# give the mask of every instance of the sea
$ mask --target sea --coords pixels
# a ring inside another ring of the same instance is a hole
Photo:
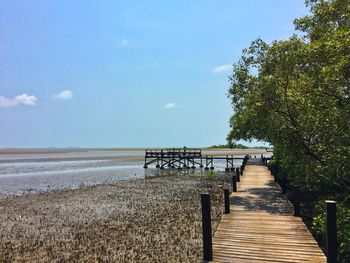
[[[139,179],[157,175],[160,170],[151,166],[147,169],[143,169],[145,149],[82,149],[0,149],[0,198],[31,193],[37,193],[62,189],[75,189],[100,184],[107,184],[122,180]],[[202,155],[229,155],[234,154],[239,156],[243,156],[250,151],[246,150],[203,150]],[[215,161],[215,171],[223,171],[226,165],[224,160]],[[194,173],[202,173],[206,171],[198,168],[190,171]],[[267,153],[263,150],[259,150],[254,152],[259,155],[259,151]],[[238,160],[235,165],[238,167],[240,163]]]

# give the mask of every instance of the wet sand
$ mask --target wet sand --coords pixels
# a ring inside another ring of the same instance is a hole
[[[202,254],[200,194],[206,192],[212,192],[212,215],[214,232],[221,216],[223,205],[223,196],[222,189],[217,186],[225,182],[229,182],[229,177],[223,173],[214,181],[210,180],[206,176],[184,170],[182,171],[166,171],[156,176],[82,188],[74,190],[62,190],[37,194],[31,194],[0,199],[0,262],[200,262]]]
[[[38,193],[48,191],[67,189],[74,189],[84,186],[90,186],[105,183],[111,183],[121,180],[133,178],[144,178],[150,171],[152,174],[151,168],[147,171],[143,169],[145,153],[143,149],[4,149],[0,150],[0,198],[13,195],[19,195],[29,193]],[[208,149],[202,149],[202,155],[219,156],[231,155],[243,157],[245,154],[262,153],[260,149]],[[225,160],[216,160],[214,165],[216,170],[224,170],[226,165]],[[238,167],[240,164],[240,160],[236,160],[234,164]]]

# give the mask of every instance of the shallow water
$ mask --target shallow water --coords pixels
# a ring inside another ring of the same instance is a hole
[[[133,178],[140,178],[144,177],[143,162],[139,159],[143,157],[143,151],[104,151],[100,150],[72,151],[61,152],[60,150],[50,150],[48,153],[18,151],[18,153],[4,154],[0,154],[0,196],[19,195],[25,193],[33,193],[67,188],[72,189],[84,186],[106,183]]]
[[[0,197],[16,195],[61,189],[73,189],[85,186],[112,182],[134,178],[143,178],[146,176],[153,176],[168,172],[155,169],[143,169],[143,164],[144,150],[92,150],[50,150],[46,152],[34,150],[20,150],[10,153],[4,152],[0,154]],[[217,160],[214,165],[216,170],[223,170],[226,165],[225,160]],[[198,168],[190,172],[200,173],[203,171]],[[240,160],[236,160],[237,168],[240,164]],[[211,151],[203,154],[213,154]],[[175,169],[174,173],[181,172]],[[222,155],[228,154],[226,150]]]

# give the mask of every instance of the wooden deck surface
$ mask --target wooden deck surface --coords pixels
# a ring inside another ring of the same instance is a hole
[[[280,193],[280,189],[274,181],[267,167],[260,165],[254,165],[250,164],[245,167],[244,174],[241,178],[241,182],[237,184],[238,191],[232,194],[230,198],[230,204],[231,213],[223,216],[218,228],[213,239],[213,262],[314,262],[326,262],[326,258],[300,217],[293,217],[293,208],[285,196]],[[254,159],[249,162],[254,164]]]

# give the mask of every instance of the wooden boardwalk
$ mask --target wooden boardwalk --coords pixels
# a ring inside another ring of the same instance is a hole
[[[253,159],[248,162],[241,178],[241,182],[237,184],[237,192],[232,193],[230,200],[231,204],[230,207],[231,213],[223,216],[218,228],[213,239],[213,262],[306,262],[326,262],[326,258],[300,217],[293,217],[293,208],[285,196],[280,193],[280,189],[273,179],[267,167],[253,163],[258,161]]]

